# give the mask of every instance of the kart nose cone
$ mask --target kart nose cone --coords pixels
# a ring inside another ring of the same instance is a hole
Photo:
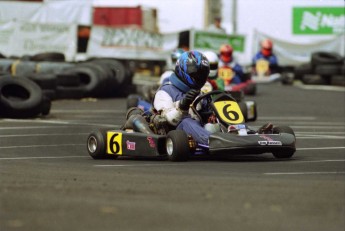
[[[89,137],[87,145],[88,149],[91,153],[94,153],[96,151],[97,147],[97,141],[95,137],[94,136],[90,136],[92,137]]]

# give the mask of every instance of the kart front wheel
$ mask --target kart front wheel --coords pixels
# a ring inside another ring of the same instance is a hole
[[[278,151],[272,152],[273,156],[276,158],[291,158],[294,154],[296,150],[294,149],[287,149],[289,150]],[[278,134],[285,133],[293,135],[295,138],[295,134],[292,128],[288,126],[278,126],[273,128],[273,134]],[[295,140],[296,142],[296,137]]]
[[[115,158],[118,156],[114,155],[107,155],[106,152],[106,134],[107,130],[105,129],[100,129],[91,133],[90,134],[87,139],[87,150],[90,156],[94,159],[106,159],[110,157]]]
[[[190,151],[189,146],[189,142],[187,134],[184,131],[180,130],[172,130],[174,131],[170,131],[167,135],[166,142],[166,150],[168,157],[169,161],[187,161]]]

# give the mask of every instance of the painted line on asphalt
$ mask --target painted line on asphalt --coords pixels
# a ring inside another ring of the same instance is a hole
[[[318,119],[316,117],[308,116],[298,116],[284,117],[278,116],[280,117],[276,116],[261,116],[257,119],[260,120],[272,120],[270,119],[275,120],[299,120],[297,121],[304,120],[314,120]]]
[[[67,133],[69,134],[63,133],[54,133],[50,134],[46,133],[47,134],[27,134],[11,135],[0,135],[0,138],[4,138],[19,137],[30,137],[37,136],[35,137],[44,136],[64,136],[85,135],[90,134],[88,133]]]
[[[345,139],[345,136],[339,136],[323,135],[301,135],[303,136],[296,135],[296,138],[301,139]]]
[[[333,160],[319,160],[303,161],[298,161],[292,163],[316,163],[331,162],[345,162],[345,159],[337,159]]]
[[[79,110],[73,109],[53,109],[55,110],[51,110],[50,113],[72,113],[70,114],[79,113],[95,114],[110,113],[112,114],[117,113],[126,113],[126,110],[107,110],[101,109],[103,110],[98,109],[94,110],[86,109],[77,109]]]
[[[335,86],[319,85],[296,85],[297,87],[308,90],[317,90],[334,91],[345,92],[345,88],[341,86]]]
[[[21,148],[29,148],[46,147],[52,147],[69,146],[82,146],[87,144],[49,144],[51,145],[47,144],[49,145],[30,145],[14,146],[8,146],[0,147],[0,149],[4,149]]]
[[[39,159],[57,159],[74,158],[91,158],[88,156],[50,156],[52,157],[48,156],[44,156],[46,157],[8,157],[8,158],[6,157],[0,158],[0,162],[2,160],[22,160]]]
[[[88,123],[73,121],[67,121],[51,120],[47,121],[49,120],[26,120],[8,119],[2,119],[2,121],[13,122],[19,122],[26,123],[30,122],[33,123],[52,124],[72,125],[85,126],[95,126],[108,127],[112,127],[117,128],[121,127],[121,125],[107,124]],[[10,128],[6,128],[4,129],[8,129]],[[23,128],[25,128],[24,126]],[[0,129],[2,129],[1,127]]]
[[[298,151],[307,150],[326,150],[341,149],[345,149],[345,147],[316,147],[314,148],[299,148],[295,149]]]
[[[161,166],[184,166],[189,164],[131,164],[125,165],[115,164],[111,165],[107,164],[109,165],[92,165],[95,167],[144,167]]]
[[[343,171],[336,171],[332,172],[279,172],[265,173],[262,174],[266,175],[321,175],[338,174],[345,174],[345,172]]]

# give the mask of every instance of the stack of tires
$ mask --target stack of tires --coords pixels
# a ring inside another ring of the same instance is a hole
[[[65,62],[64,54],[50,52],[48,53],[43,53],[32,56],[14,57],[7,58],[3,56],[0,57],[0,117],[21,118],[26,118],[49,114],[51,104],[51,100],[60,99],[75,99],[87,97],[104,97],[125,96],[133,90],[132,80],[133,74],[127,70],[122,62],[110,58],[92,59],[88,61],[76,63]]]
[[[338,85],[344,85],[345,81],[345,62],[344,58],[338,54],[329,52],[315,52],[311,54],[311,59],[310,63],[303,64],[296,67],[294,71],[295,79],[299,79],[305,84],[323,84],[327,85],[336,83]]]
[[[57,79],[58,83],[57,90],[57,98],[72,98],[95,97],[107,97],[120,96],[129,92],[128,87],[132,86],[132,79],[128,77],[124,65],[120,62],[114,59],[96,59],[75,64],[73,67],[67,68],[57,74]]]

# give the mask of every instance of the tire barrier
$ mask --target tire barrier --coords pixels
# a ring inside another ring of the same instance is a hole
[[[50,61],[55,62],[53,61],[61,62],[65,62],[65,55],[63,53],[55,52],[43,52],[45,53],[40,53],[33,56],[32,55],[30,60],[35,61]]]
[[[59,62],[41,61],[43,62],[38,62],[36,63],[35,72],[38,73],[51,73],[56,74],[61,72],[65,69],[73,67],[76,64],[64,62]]]
[[[338,81],[337,85],[345,85],[345,77],[342,71],[345,64],[345,58],[335,53],[329,52],[323,52],[319,51],[321,52],[316,52],[312,53],[310,63],[303,64],[298,66],[294,69],[294,78],[299,79],[305,84],[326,85],[333,84],[335,81],[332,80],[341,78],[341,81]]]
[[[49,95],[52,95],[50,91],[55,89],[52,87],[43,87],[47,84],[54,84],[50,82],[54,80],[48,75],[55,75],[56,79],[56,91],[60,91],[56,95],[57,98],[68,98],[97,97],[107,97],[126,96],[135,90],[132,84],[133,72],[126,69],[123,63],[117,60],[109,58],[92,59],[84,62],[74,63],[51,61],[33,61],[31,57],[35,57],[30,55],[31,59],[28,61],[18,57],[15,59],[0,59],[0,73],[5,74],[10,74],[13,76],[22,76],[31,78],[33,80],[45,90],[49,90]]]
[[[132,84],[132,79],[127,77],[124,65],[120,61],[109,59],[95,59],[75,64],[73,67],[65,69],[57,75],[58,81],[57,93],[58,97],[65,98],[97,97],[109,97],[121,95],[122,93],[127,95],[131,92],[128,87]]]
[[[92,59],[84,62],[74,63],[64,62],[64,56],[58,53],[49,52],[35,55],[27,55],[20,57],[0,58],[0,117],[13,118],[29,118],[42,115],[48,115],[51,107],[51,100],[60,99],[79,99],[85,97],[121,97],[126,96],[136,91],[135,87],[132,83],[134,73],[127,68],[121,61],[109,58]]]
[[[51,103],[50,99],[44,97],[41,88],[34,82],[26,78],[14,78],[11,76],[6,75],[0,77],[0,117],[11,118],[30,118],[35,117],[41,115],[45,115],[49,114]]]

